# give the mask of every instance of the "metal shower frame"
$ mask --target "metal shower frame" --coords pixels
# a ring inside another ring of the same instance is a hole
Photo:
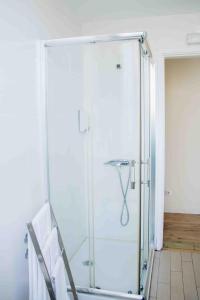
[[[42,114],[41,121],[41,130],[43,134],[43,138],[44,158],[45,163],[44,168],[44,180],[46,183],[46,199],[50,202],[50,186],[49,173],[48,150],[48,137],[47,114],[47,101],[46,103],[47,96],[46,73],[47,62],[46,61],[46,49],[50,47],[55,47],[71,45],[76,44],[96,44],[94,43],[121,41],[136,40],[139,42],[141,49],[141,53],[145,55],[152,56],[149,46],[146,39],[147,35],[145,32],[137,32],[133,33],[124,33],[108,35],[89,36],[55,39],[40,41],[38,44],[38,48],[39,66],[38,73],[40,90],[39,93],[39,97]],[[97,294],[99,295],[123,299],[141,300],[144,299],[142,295],[128,295],[124,293],[111,292],[100,290],[95,291],[95,289],[89,288],[83,288],[77,287],[76,290],[80,293]],[[155,147],[155,114],[152,108],[150,113],[151,133],[151,151],[154,151]],[[154,185],[155,179],[155,158],[153,154],[151,165],[152,166],[151,173],[151,180],[152,184],[151,189],[151,198],[154,199],[155,193],[155,189]],[[145,294],[148,295],[149,291],[149,285],[148,283],[145,289]],[[140,256],[139,254],[138,273],[140,279]],[[139,234],[139,252],[140,254],[141,240],[141,234]],[[152,249],[151,257],[150,261],[153,261],[154,254]],[[140,133],[140,153],[141,151],[141,131]],[[141,205],[141,186],[140,188],[140,207]],[[139,232],[141,232],[141,217],[140,220],[140,225]],[[140,178],[141,176],[141,163],[140,164]],[[141,120],[140,118],[140,131],[141,129]],[[141,214],[141,206],[140,208],[140,216]],[[140,92],[140,99],[141,97],[141,91]],[[141,72],[141,66],[140,68],[140,74]],[[139,88],[141,89],[141,83]],[[141,118],[141,112],[139,117]],[[151,273],[149,277],[151,277]],[[138,289],[138,293],[140,292]],[[141,99],[140,104],[141,106]]]

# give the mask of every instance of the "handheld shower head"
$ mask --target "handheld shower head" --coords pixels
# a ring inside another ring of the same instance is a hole
[[[122,226],[127,226],[129,222],[129,208],[127,202],[127,195],[130,182],[131,184],[131,188],[134,189],[135,189],[135,162],[136,164],[135,160],[131,160],[120,159],[116,160],[111,160],[104,163],[106,165],[108,165],[116,168],[119,178],[121,190],[123,198],[123,202],[121,214],[120,218],[120,222]],[[127,180],[125,188],[122,181],[122,173],[121,175],[122,170],[121,167],[128,167],[129,171]],[[134,180],[132,183],[131,180],[131,170],[132,166],[134,169]]]

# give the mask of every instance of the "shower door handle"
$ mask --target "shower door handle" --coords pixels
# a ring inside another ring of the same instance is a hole
[[[79,132],[81,133],[85,133],[89,131],[89,120],[88,116],[86,112],[82,110],[78,110],[78,120]]]

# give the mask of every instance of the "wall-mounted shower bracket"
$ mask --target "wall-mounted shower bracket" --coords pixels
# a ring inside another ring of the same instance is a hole
[[[131,162],[131,167],[133,168],[133,172],[131,172],[131,177],[130,188],[134,190],[136,188],[136,184],[135,173],[136,162],[137,161],[133,160]]]

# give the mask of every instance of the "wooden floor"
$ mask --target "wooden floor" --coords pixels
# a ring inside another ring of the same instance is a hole
[[[152,281],[151,282],[150,300],[200,300],[200,253],[196,252],[185,252],[177,250],[164,250],[160,252],[156,252],[153,269]]]
[[[189,214],[169,213],[165,213],[164,224],[164,248],[174,248],[183,249],[196,250],[200,250],[200,215]]]

